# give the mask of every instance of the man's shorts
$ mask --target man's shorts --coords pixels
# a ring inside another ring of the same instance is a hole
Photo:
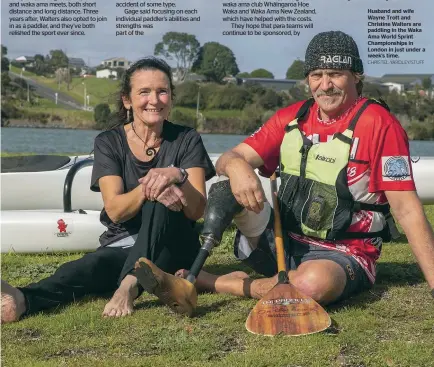
[[[367,276],[364,270],[360,265],[353,257],[335,250],[328,249],[313,245],[301,243],[285,235],[285,256],[287,269],[291,270],[295,270],[301,263],[312,260],[325,259],[333,261],[341,266],[345,272],[347,279],[346,285],[343,292],[335,302],[340,301],[360,292],[370,288],[372,285]],[[277,261],[274,237],[274,232],[272,228],[273,216],[271,216],[270,221],[260,238],[257,248],[246,258],[241,260],[245,264],[251,268],[256,272],[265,276],[271,277],[277,274]],[[234,244],[234,253],[237,258],[241,259],[238,250],[241,241],[248,241],[238,230],[237,232]]]

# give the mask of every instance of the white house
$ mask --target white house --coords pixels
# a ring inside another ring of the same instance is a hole
[[[405,87],[404,84],[391,82],[387,82],[385,83],[381,83],[381,85],[385,86],[388,88],[389,92],[395,91],[396,92],[399,94],[403,93],[405,91]]]
[[[102,61],[101,64],[109,68],[118,68],[118,67],[126,69],[131,65],[131,61],[128,61],[126,58],[122,57],[115,57],[113,58],[107,59]]]
[[[99,78],[108,78],[117,79],[117,72],[114,70],[106,69],[102,69],[104,70],[100,70],[96,71],[96,77]]]
[[[33,66],[34,58],[33,56],[20,56],[16,58],[15,61],[22,64],[26,66],[32,67]]]

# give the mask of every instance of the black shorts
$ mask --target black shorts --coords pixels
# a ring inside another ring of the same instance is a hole
[[[341,252],[313,245],[301,243],[285,235],[285,256],[287,269],[294,270],[302,263],[307,261],[323,259],[330,260],[340,265],[343,269],[346,275],[347,279],[346,285],[342,293],[335,302],[340,301],[360,292],[370,288],[372,284],[369,280],[367,274],[361,266],[353,257]],[[262,234],[257,248],[252,252],[248,258],[241,260],[241,261],[257,272],[268,277],[274,276],[277,272],[277,266],[274,233],[272,229],[268,228]],[[247,239],[237,230],[234,245],[234,254],[239,260],[238,251],[239,242]]]

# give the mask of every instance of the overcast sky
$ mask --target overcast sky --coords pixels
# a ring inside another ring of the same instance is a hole
[[[8,34],[10,3],[29,1],[36,3],[42,0],[1,0],[1,43],[8,48],[8,57],[13,58],[24,55],[34,56],[37,52],[46,55],[53,49],[64,49],[69,57],[80,57],[92,66],[98,65],[102,60],[112,57],[125,57],[132,61],[144,56],[152,55],[155,44],[161,40],[163,34],[169,31],[186,32],[196,36],[201,45],[207,42],[216,41],[229,47],[235,54],[240,71],[249,72],[258,68],[264,68],[270,70],[276,78],[284,78],[287,69],[296,58],[303,59],[308,42],[317,33],[329,30],[341,30],[353,36],[357,43],[363,60],[366,74],[372,76],[380,76],[386,73],[434,73],[434,23],[432,19],[434,12],[434,0],[426,0],[302,0],[310,3],[310,9],[315,8],[317,14],[312,16],[314,27],[310,29],[301,29],[301,36],[222,36],[222,30],[230,30],[230,23],[222,22],[222,3],[227,0],[177,0],[177,9],[197,9],[201,20],[197,22],[155,23],[153,29],[145,30],[145,36],[115,36],[115,17],[123,15],[124,8],[115,7],[116,2],[123,2],[127,0],[96,0],[99,14],[107,17],[107,22],[98,23],[96,29],[86,31],[87,36],[12,36]],[[401,54],[402,60],[425,60],[423,65],[373,65],[367,63],[368,20],[367,8],[380,9],[413,9],[412,21],[422,23],[423,32],[415,35],[414,46],[425,47],[427,52],[416,54]],[[281,2],[290,2],[293,0],[277,0]]]

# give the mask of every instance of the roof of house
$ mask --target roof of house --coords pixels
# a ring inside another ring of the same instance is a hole
[[[110,61],[122,59],[123,60],[128,60],[124,57],[113,57],[103,60],[103,62],[106,61]]]
[[[32,56],[21,56],[19,57],[18,57],[14,60],[17,61],[34,61],[34,57]]]
[[[423,81],[422,80],[426,78],[431,78],[433,81],[434,73],[432,74],[385,74],[380,78],[381,82],[391,82],[405,84],[410,84],[415,81],[419,80]]]

